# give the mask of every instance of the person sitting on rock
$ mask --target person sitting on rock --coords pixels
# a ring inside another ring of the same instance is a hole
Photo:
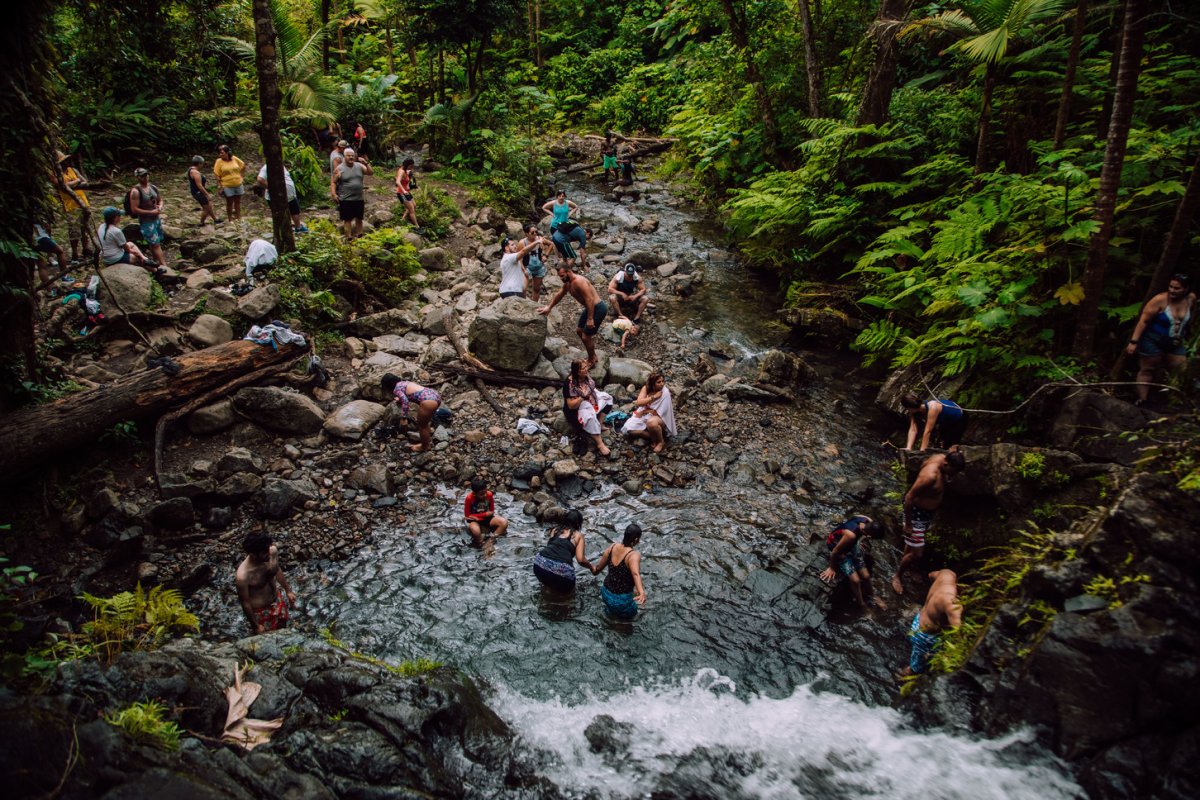
[[[268,535],[255,533],[244,537],[243,548],[247,555],[236,570],[235,580],[238,596],[253,634],[259,634],[286,626],[289,616],[288,607],[296,604],[296,595],[291,589],[279,564],[278,549]]]
[[[651,442],[653,452],[660,453],[664,450],[666,437],[676,436],[677,429],[673,412],[673,404],[670,391],[665,385],[665,376],[659,371],[654,371],[648,376],[646,384],[641,389],[635,403],[636,407],[633,413],[624,424],[621,433],[632,438],[645,438]]]
[[[913,619],[908,632],[911,643],[910,663],[899,673],[898,678],[923,673],[928,667],[929,660],[940,643],[940,634],[945,630],[960,627],[962,619],[962,607],[958,599],[957,574],[951,570],[943,569],[927,574],[932,583],[923,606]]]
[[[122,263],[128,263],[149,268],[152,266],[139,248],[133,243],[127,241],[120,224],[121,212],[118,208],[110,206],[103,209],[102,215],[105,222],[97,228],[97,236],[101,246],[101,259],[106,266]]]
[[[620,270],[614,274],[608,285],[609,298],[614,300],[614,307],[621,315],[628,316],[635,323],[640,322],[641,316],[648,302],[647,289],[634,264],[628,263]]]
[[[948,480],[965,467],[965,458],[956,446],[949,454],[936,454],[924,460],[915,481],[903,498],[903,538],[905,546],[903,555],[892,580],[892,588],[898,595],[903,593],[902,575],[907,569],[915,567],[923,558],[926,535],[932,526],[937,511],[941,506]]]
[[[859,515],[837,525],[827,536],[826,545],[830,553],[828,567],[820,573],[820,579],[832,585],[839,574],[848,579],[856,601],[861,609],[870,612],[865,597],[871,595],[870,573],[865,561],[864,544],[868,538],[881,536],[883,530],[881,524],[867,516]],[[873,602],[882,609],[885,604],[876,596]]]
[[[501,278],[499,289],[499,298],[516,297],[524,297],[526,286],[529,280],[529,274],[521,260],[532,250],[540,247],[543,241],[540,237],[531,242],[506,238],[502,241],[502,249],[503,255],[500,262]]]
[[[540,583],[546,588],[557,592],[568,593],[575,589],[576,581],[575,569],[572,561],[576,561],[590,572],[594,572],[592,564],[585,556],[585,539],[582,532],[583,516],[577,509],[569,509],[566,514],[561,527],[556,527],[551,530],[547,544],[533,559],[533,570]]]
[[[428,451],[431,447],[432,431],[432,420],[441,403],[441,398],[438,392],[411,381],[403,380],[389,372],[381,378],[381,385],[385,393],[392,395],[394,403],[385,424],[391,424],[396,413],[400,418],[396,421],[402,429],[407,429],[410,404],[415,403],[417,407],[417,425],[420,442],[409,447],[414,452]]]
[[[578,320],[577,332],[587,351],[589,366],[595,366],[597,362],[594,343],[594,337],[608,312],[608,305],[601,300],[595,286],[587,279],[572,272],[569,268],[560,264],[557,273],[563,285],[557,294],[553,297],[548,305],[537,309],[539,314],[548,315],[555,305],[569,293],[583,308]]]
[[[589,375],[589,362],[582,360],[576,360],[571,363],[569,375],[564,385],[564,414],[570,425],[591,436],[598,453],[603,456],[608,456],[610,452],[601,435],[601,425],[599,415],[604,413],[612,406],[613,398],[607,393],[597,390],[594,380]]]
[[[468,530],[476,546],[482,547],[493,542],[495,538],[505,534],[509,523],[507,519],[495,514],[494,494],[488,488],[486,483],[482,478],[476,477],[471,481],[471,489],[466,495],[464,509]],[[485,541],[484,533],[485,529],[492,533]]]
[[[942,447],[949,448],[961,443],[968,422],[966,412],[954,401],[947,399],[930,400],[922,403],[914,393],[907,393],[901,397],[901,404],[910,421],[905,450],[912,450],[919,432],[921,432],[920,450],[928,450],[935,433],[940,438]]]

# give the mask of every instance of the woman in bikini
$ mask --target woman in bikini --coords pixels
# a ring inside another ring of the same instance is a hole
[[[440,395],[434,390],[411,381],[407,381],[389,373],[381,377],[381,385],[384,391],[393,396],[394,400],[399,406],[400,419],[399,423],[402,428],[407,428],[409,407],[412,403],[417,405],[417,423],[420,443],[411,445],[410,449],[415,452],[422,452],[431,449],[431,421],[441,402]]]

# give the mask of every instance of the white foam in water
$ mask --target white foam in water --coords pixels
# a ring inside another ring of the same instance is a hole
[[[742,754],[746,763],[762,763],[750,775],[735,776],[721,766],[716,769],[740,795],[775,800],[830,797],[996,800],[1075,798],[1084,796],[1060,762],[1047,755],[1030,757],[1032,736],[1020,733],[997,739],[976,739],[940,732],[902,730],[903,716],[890,708],[868,707],[841,696],[800,687],[788,698],[738,697],[730,680],[705,669],[683,685],[654,688],[635,687],[607,697],[584,696],[577,704],[532,700],[500,687],[491,704],[520,735],[525,745],[554,754],[561,763],[547,766],[543,774],[570,795],[593,790],[605,798],[645,797],[682,757],[703,746]],[[634,725],[629,757],[619,759],[619,770],[591,750],[583,731],[601,713]]]

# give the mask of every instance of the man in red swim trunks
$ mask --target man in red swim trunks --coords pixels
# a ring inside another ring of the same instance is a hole
[[[279,565],[277,548],[267,534],[250,534],[245,538],[243,546],[247,556],[237,568],[235,581],[239,598],[254,635],[284,627],[288,619],[288,607],[295,605],[296,599]]]

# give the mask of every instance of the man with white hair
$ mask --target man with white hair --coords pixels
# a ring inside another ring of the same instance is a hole
[[[371,167],[365,158],[359,159],[353,148],[345,148],[343,162],[335,168],[331,180],[331,197],[338,205],[339,218],[343,224],[346,238],[350,239],[361,236],[365,209],[364,190],[365,176],[373,174]]]

